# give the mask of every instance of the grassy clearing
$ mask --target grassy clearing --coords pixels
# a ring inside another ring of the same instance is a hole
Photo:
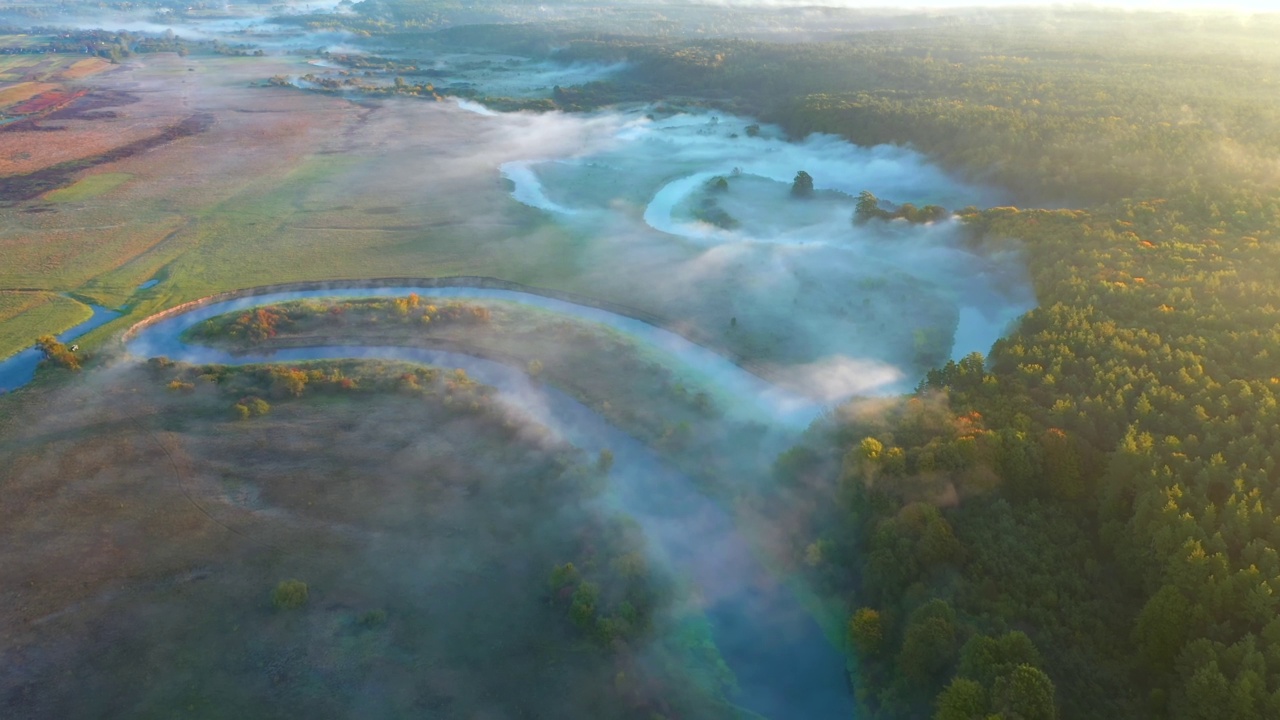
[[[0,359],[7,357],[33,344],[36,337],[43,334],[60,332],[89,318],[93,314],[89,307],[75,300],[55,293],[39,292],[0,292]]]
[[[113,189],[130,180],[133,176],[128,173],[99,173],[84,177],[68,187],[61,188],[45,194],[43,198],[48,201],[57,203],[81,201],[99,196]]]

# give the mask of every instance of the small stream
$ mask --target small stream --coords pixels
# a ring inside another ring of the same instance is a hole
[[[668,331],[606,311],[526,293],[472,288],[380,288],[283,292],[209,304],[142,328],[125,346],[136,357],[164,356],[185,362],[240,364],[362,357],[423,363],[446,368],[462,368],[473,378],[498,390],[499,398],[550,428],[570,443],[591,453],[608,448],[615,459],[606,501],[642,525],[654,557],[694,583],[721,655],[738,678],[739,690],[731,701],[770,720],[818,720],[855,717],[855,709],[845,671],[845,659],[791,592],[762,566],[747,541],[737,530],[730,515],[718,503],[699,492],[692,481],[640,443],[564,393],[531,380],[522,371],[496,362],[457,353],[416,348],[331,346],[283,349],[268,353],[237,354],[182,342],[182,331],[208,318],[235,310],[307,297],[401,295],[416,291],[427,297],[515,300],[609,325],[670,352],[694,371],[741,389],[761,412],[790,404],[793,421],[816,407],[788,397],[726,359]]]

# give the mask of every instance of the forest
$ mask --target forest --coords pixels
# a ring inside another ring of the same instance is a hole
[[[964,176],[1008,188],[1021,207],[960,210],[974,247],[1012,237],[1022,245],[1041,305],[990,352],[933,370],[909,398],[841,409],[777,462],[777,487],[755,504],[810,508],[794,539],[794,555],[825,594],[845,601],[861,702],[881,718],[1257,718],[1280,717],[1280,555],[1277,378],[1280,239],[1280,61],[1274,21],[1061,12],[990,27],[980,23],[869,33],[818,43],[643,38],[530,26],[456,29],[442,34],[460,41],[580,61],[627,60],[630,70],[612,81],[558,90],[556,99],[569,110],[634,99],[697,103],[755,115],[796,135],[825,131],[863,143],[910,143]],[[829,494],[833,503],[810,503],[814,492]]]

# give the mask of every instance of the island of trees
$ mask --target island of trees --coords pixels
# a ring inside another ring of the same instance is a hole
[[[853,220],[854,224],[862,224],[874,220],[889,220],[902,219],[912,223],[920,224],[932,222],[946,218],[948,214],[946,209],[937,205],[926,205],[922,207],[917,207],[911,203],[905,203],[892,210],[881,207],[881,200],[869,191],[864,190],[859,194]]]

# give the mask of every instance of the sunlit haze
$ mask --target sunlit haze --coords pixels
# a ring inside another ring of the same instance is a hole
[[[1266,720],[1280,711],[1280,3],[744,0],[331,0],[233,4],[184,0],[0,0],[0,719],[94,718],[548,720]]]

